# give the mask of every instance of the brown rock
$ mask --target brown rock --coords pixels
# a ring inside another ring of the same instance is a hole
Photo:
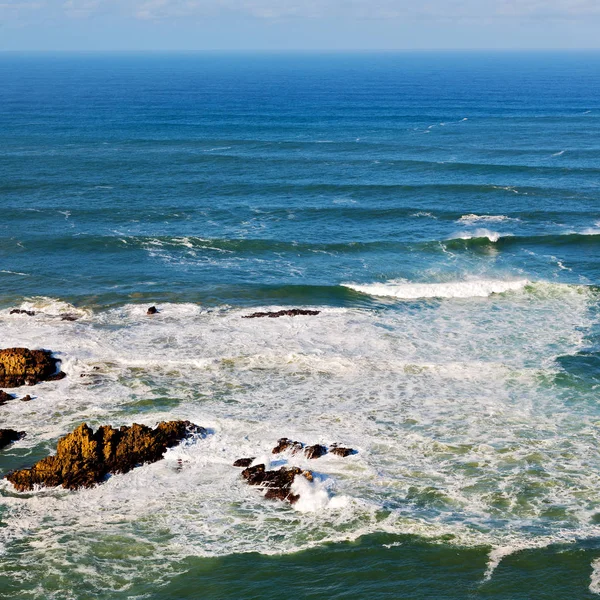
[[[0,406],[4,404],[9,401],[14,399],[14,396],[5,392],[1,390],[0,391]]]
[[[288,468],[283,467],[278,470],[271,470],[267,471],[264,464],[246,468],[242,473],[242,477],[246,480],[249,485],[258,486],[267,491],[264,498],[287,501],[293,504],[298,501],[299,496],[291,492],[291,487],[296,476],[301,475],[311,482],[313,479],[313,474],[309,471],[303,471],[297,467]]]
[[[31,395],[27,395],[23,397],[22,396],[21,401],[26,402],[28,402],[32,400],[32,396]]]
[[[43,459],[30,468],[13,472],[6,476],[18,491],[31,490],[36,484],[52,487],[60,485],[68,489],[90,487],[104,480],[109,473],[125,473],[142,464],[156,462],[162,458],[167,448],[171,447],[193,434],[204,434],[205,430],[187,421],[161,422],[155,429],[138,424],[118,429],[107,426],[100,427],[95,433],[84,423],[72,432],[58,441],[56,455]]]
[[[44,350],[30,350],[26,348],[8,348],[0,351],[0,387],[16,387],[24,385],[32,385],[42,381],[50,381],[63,378],[65,374],[57,370],[59,361],[53,357],[51,352]]]
[[[315,316],[321,313],[319,311],[313,310],[293,309],[288,310],[283,310],[275,312],[258,312],[242,317],[247,319],[254,318],[264,318],[262,317],[276,318],[284,316],[288,316],[292,317],[297,316]]]
[[[10,311],[10,315],[16,314],[20,314],[30,316],[35,316],[35,312],[33,311],[26,310],[22,309],[14,309]]]
[[[343,457],[346,457],[356,453],[356,451],[350,448],[337,446],[338,445],[333,445],[329,450],[332,454]]]
[[[234,467],[243,467],[245,468],[250,466],[255,459],[255,457],[250,457],[252,458],[241,458],[235,461],[233,464]]]
[[[303,449],[303,444],[297,441],[293,441],[287,438],[280,438],[277,445],[274,449],[273,447],[272,453],[275,454],[281,453],[288,450],[291,450],[293,455],[299,452]]]
[[[10,429],[0,429],[0,450],[12,443],[21,439],[26,435],[25,432],[18,432],[14,430]]]
[[[315,445],[306,447],[304,450],[305,455],[310,459],[315,459],[319,458],[327,453],[327,447],[317,444]]]
[[[147,315],[153,315],[158,313],[159,312],[157,308],[154,306],[150,306],[147,311]]]

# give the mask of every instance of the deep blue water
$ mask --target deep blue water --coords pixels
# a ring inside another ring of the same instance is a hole
[[[600,383],[600,53],[421,53],[333,55],[120,55],[0,54],[0,346],[46,346],[61,354],[69,378],[58,386],[41,386],[36,406],[0,406],[0,423],[28,430],[28,437],[0,455],[3,473],[52,452],[57,438],[82,421],[119,424],[178,416],[213,426],[214,440],[187,458],[199,471],[180,481],[144,466],[130,483],[144,502],[133,505],[114,479],[96,490],[74,494],[74,504],[60,492],[20,499],[5,483],[0,488],[0,596],[8,598],[223,598],[276,598],[285,584],[300,598],[587,598],[600,591],[600,476],[598,387]],[[341,440],[357,445],[360,454],[346,470],[323,463],[329,496],[351,498],[342,510],[315,499],[312,513],[272,506],[239,484],[229,464],[239,450],[258,452],[288,432],[314,440]],[[267,306],[316,306],[324,313],[313,320],[242,322],[238,311]],[[98,365],[105,378],[86,387],[78,375]],[[143,312],[150,303],[159,306],[163,320],[148,321]],[[168,502],[148,491],[164,487],[178,491]],[[37,310],[34,319],[8,314],[18,306]],[[65,311],[82,318],[73,325],[59,320]]]

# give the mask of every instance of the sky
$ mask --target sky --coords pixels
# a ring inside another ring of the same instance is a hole
[[[600,48],[600,0],[0,0],[0,51],[240,51],[244,50],[295,51],[466,49],[575,49]]]

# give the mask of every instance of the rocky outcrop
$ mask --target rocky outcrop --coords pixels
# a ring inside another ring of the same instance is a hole
[[[313,475],[311,471],[304,471],[297,467],[282,467],[277,470],[266,470],[265,465],[261,464],[255,466],[246,468],[242,473],[242,477],[246,480],[249,485],[257,486],[265,490],[265,498],[287,501],[293,504],[299,500],[299,495],[293,494],[291,488],[296,476],[302,476],[309,481],[313,481]]]
[[[315,459],[319,458],[327,453],[328,449],[324,446],[318,444],[314,444],[316,445],[306,447],[304,450],[305,455],[310,459]]]
[[[296,454],[302,451],[310,459],[316,459],[321,457],[328,453],[328,452],[342,457],[346,457],[356,453],[356,451],[350,448],[342,447],[335,444],[329,449],[325,446],[318,444],[305,447],[303,443],[286,438],[279,439],[276,447],[272,451],[273,454],[277,454],[289,451],[293,454]]]
[[[0,406],[1,406],[7,402],[16,398],[12,395],[0,390]]]
[[[158,313],[159,312],[157,308],[154,306],[152,306],[147,309],[147,315],[153,315]]]
[[[255,457],[252,457],[248,458],[241,458],[235,461],[233,464],[234,467],[243,467],[245,468],[250,466],[255,459]]]
[[[294,317],[295,316],[315,316],[320,314],[320,311],[312,310],[294,309],[289,310],[283,310],[275,312],[258,312],[248,315],[241,317],[246,319],[267,317],[272,318],[276,318],[286,316]]]
[[[10,315],[17,314],[31,316],[31,317],[35,316],[35,312],[33,311],[26,310],[22,309],[13,309],[10,311]]]
[[[335,444],[329,449],[330,453],[344,458],[351,455],[356,454],[356,450],[346,447],[342,447]]]
[[[58,360],[53,357],[51,352],[44,350],[30,350],[26,348],[8,348],[0,351],[0,387],[18,387],[24,385],[33,385],[42,381],[48,381],[62,379],[66,375],[58,370]]]
[[[0,429],[0,450],[12,443],[21,439],[25,436],[25,432],[18,432],[14,430],[10,429]]]
[[[281,453],[290,450],[294,454],[298,453],[303,449],[304,445],[300,442],[296,441],[286,438],[279,438],[277,445],[274,449],[273,447],[272,453],[275,454]]]
[[[18,491],[31,490],[36,484],[51,487],[60,486],[69,489],[88,488],[104,480],[109,473],[126,473],[141,464],[156,462],[162,458],[167,448],[174,446],[187,437],[196,434],[204,434],[205,430],[187,421],[161,422],[155,429],[138,424],[118,429],[107,426],[100,427],[95,433],[84,423],[72,432],[58,441],[56,455],[43,459],[30,468],[12,472],[6,477]]]

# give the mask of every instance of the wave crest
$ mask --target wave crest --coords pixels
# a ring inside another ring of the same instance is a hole
[[[359,292],[375,296],[393,297],[403,299],[440,298],[460,298],[487,297],[491,295],[520,290],[530,283],[528,279],[511,280],[507,281],[503,280],[482,279],[480,280],[447,282],[443,283],[419,283],[390,281],[386,283],[379,283],[363,285],[351,284],[343,284],[344,286]]]

